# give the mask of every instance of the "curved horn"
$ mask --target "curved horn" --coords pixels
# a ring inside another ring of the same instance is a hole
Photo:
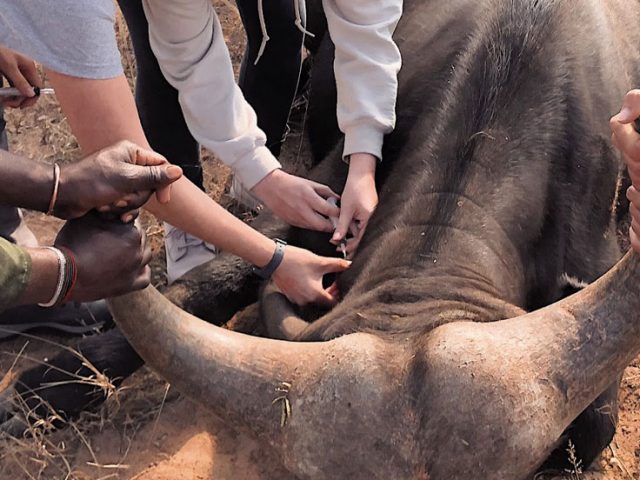
[[[116,322],[136,350],[145,361],[179,390],[236,425],[248,425],[259,434],[273,434],[281,428],[281,411],[272,402],[293,387],[293,394],[299,394],[313,382],[317,393],[323,391],[317,377],[322,376],[327,384],[327,396],[339,387],[341,377],[347,380],[355,375],[363,375],[378,363],[373,357],[377,356],[376,341],[368,335],[356,334],[329,342],[315,343],[292,343],[244,335],[211,325],[185,312],[174,305],[152,286],[144,290],[109,300],[110,308]],[[275,435],[269,435],[272,442]]]
[[[415,342],[390,343],[368,334],[356,333],[323,343],[293,343],[247,336],[209,325],[174,306],[153,288],[109,301],[115,319],[141,356],[179,389],[233,424],[248,426],[279,450],[287,467],[299,476],[314,478],[401,478],[418,476],[426,461],[430,478],[468,478],[464,473],[481,467],[488,478],[521,478],[542,462],[568,424],[601,393],[640,351],[639,257],[630,252],[610,272],[578,294],[543,309],[519,317],[491,323],[456,322],[441,326]],[[285,429],[281,429],[281,421],[292,408],[293,414]],[[454,463],[450,452],[461,451]]]
[[[445,452],[453,452],[460,434],[474,439],[476,448],[467,462],[434,464],[430,472],[434,478],[465,478],[456,476],[470,465],[492,465],[488,459],[508,453],[511,461],[492,466],[498,469],[486,477],[497,478],[519,478],[535,469],[546,457],[563,431],[591,402],[615,381],[616,376],[640,353],[640,259],[635,253],[629,252],[615,267],[597,281],[580,292],[547,307],[521,316],[491,323],[454,322],[437,328],[426,338],[420,353],[428,371],[430,420],[435,429],[449,432],[453,441],[441,445]],[[479,448],[479,444],[499,445],[498,450]],[[482,398],[486,408],[478,408],[477,398]],[[455,420],[451,421],[452,409],[456,412]],[[451,398],[456,398],[455,407],[451,406]]]
[[[559,302],[517,318],[487,325],[485,335],[499,334],[503,344],[496,347],[514,358],[522,357],[524,352],[535,370],[531,372],[541,378],[545,376],[561,393],[566,406],[571,406],[564,413],[568,421],[572,420],[615,380],[616,376],[640,353],[640,257],[630,250],[611,270],[595,282],[581,291]]]

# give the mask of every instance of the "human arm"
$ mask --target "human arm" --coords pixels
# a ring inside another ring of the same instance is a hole
[[[48,75],[79,143],[85,152],[95,151],[118,140],[127,139],[143,147],[148,147],[137,114],[131,93],[124,77],[102,80],[83,79],[64,75],[51,71]],[[267,265],[275,249],[275,243],[230,214],[189,181],[183,177],[172,184],[171,201],[160,205],[153,197],[146,207],[161,219],[259,267]],[[296,303],[308,303],[318,301],[325,303],[336,300],[335,294],[322,289],[322,276],[337,269],[345,269],[349,264],[337,259],[328,259],[291,247],[286,247],[284,261],[274,274],[274,279],[288,297]]]
[[[327,187],[286,173],[265,145],[266,136],[257,126],[256,114],[244,98],[235,81],[232,65],[219,21],[209,0],[179,0],[168,2],[145,0],[143,4],[149,24],[150,42],[165,77],[179,91],[179,100],[188,126],[195,139],[218,155],[220,159],[234,170],[240,182],[278,216],[291,225],[323,231],[332,231],[331,223],[324,217],[338,214],[338,210],[328,205],[325,199],[337,195]]]
[[[612,132],[612,140],[614,144],[622,154],[627,166],[632,185],[627,191],[627,197],[630,202],[631,226],[629,231],[631,244],[634,250],[640,253],[640,136],[633,127],[634,120],[640,116],[640,90],[632,90],[626,94],[621,111],[611,119],[610,124]]]
[[[77,218],[96,208],[106,211],[126,211],[139,208],[148,200],[153,191],[158,190],[159,199],[167,203],[169,199],[169,185],[182,175],[179,167],[168,165],[163,157],[153,152],[138,147],[129,142],[121,142],[87,157],[75,163],[61,166],[58,189],[53,214],[64,219]],[[12,205],[42,212],[47,212],[52,199],[55,181],[53,166],[23,158],[0,149],[0,204]]]
[[[177,217],[182,212],[188,211],[191,224],[189,232],[225,251],[236,255],[261,268],[268,264],[275,250],[275,242],[236,218],[196,188],[179,193],[174,187],[171,203],[161,206],[165,215],[171,210]],[[318,303],[328,305],[335,303],[339,293],[332,289],[324,289],[322,285],[323,276],[328,273],[343,271],[351,264],[341,259],[321,257],[308,251],[287,245],[282,262],[273,275],[274,282],[292,302],[301,305],[312,303]],[[178,222],[173,224],[186,231],[186,227]]]
[[[375,159],[382,159],[383,136],[392,131],[395,125],[395,108],[397,92],[397,77],[401,64],[401,56],[392,36],[402,13],[402,0],[323,0],[330,35],[335,46],[335,71],[338,99],[337,113],[339,127],[345,135],[343,158],[351,161],[346,185],[342,196],[340,217],[337,230],[333,238],[334,244],[343,239],[353,222],[358,226],[354,240],[348,243],[348,251],[352,252],[357,246],[377,203],[377,194],[375,188]]]
[[[146,287],[150,280],[150,271],[147,265],[152,257],[146,243],[144,233],[133,224],[124,224],[118,221],[105,221],[93,214],[68,222],[58,234],[55,246],[66,248],[74,257],[78,272],[76,284],[69,293],[69,301],[91,301],[128,292]],[[0,238],[0,311],[13,306],[48,302],[53,296],[57,285],[59,274],[58,255],[51,250],[44,248],[21,248]]]

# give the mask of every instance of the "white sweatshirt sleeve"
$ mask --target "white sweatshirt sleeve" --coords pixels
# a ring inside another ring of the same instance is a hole
[[[402,13],[403,0],[322,0],[328,23],[329,33],[335,45],[335,62],[334,67],[337,85],[338,103],[337,113],[339,126],[345,135],[344,158],[354,153],[369,153],[380,159],[384,135],[394,130],[396,117],[397,76],[401,66],[401,55],[392,37]]]
[[[224,40],[221,25],[209,0],[142,0],[149,25],[150,42],[166,80],[179,91],[179,99],[188,127],[196,140],[214,152],[226,164],[233,169],[244,186],[250,189],[273,170],[280,168],[280,164],[266,147],[266,135],[258,128],[255,112],[245,99],[235,81],[230,56]]]

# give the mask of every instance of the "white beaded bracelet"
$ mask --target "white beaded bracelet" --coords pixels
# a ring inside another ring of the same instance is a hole
[[[46,303],[39,303],[38,306],[48,308],[57,304],[63,288],[65,281],[66,263],[66,259],[63,253],[59,249],[52,247],[44,247],[47,249],[53,251],[57,255],[58,261],[58,280],[55,291],[50,301]]]

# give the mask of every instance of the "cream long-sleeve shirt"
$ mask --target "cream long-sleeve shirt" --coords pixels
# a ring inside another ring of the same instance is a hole
[[[209,0],[142,0],[149,25],[151,46],[167,79],[177,90],[187,124],[197,141],[217,154],[223,162],[232,168],[246,188],[251,188],[272,171],[281,166],[266,147],[266,136],[257,126],[256,114],[244,98],[235,81],[230,57],[224,41],[221,25]],[[402,13],[402,0],[323,0],[330,35],[336,46],[335,70],[338,93],[338,123],[345,136],[344,157],[354,153],[369,153],[381,159],[383,136],[394,128],[398,72],[401,66],[400,52],[391,37]]]

